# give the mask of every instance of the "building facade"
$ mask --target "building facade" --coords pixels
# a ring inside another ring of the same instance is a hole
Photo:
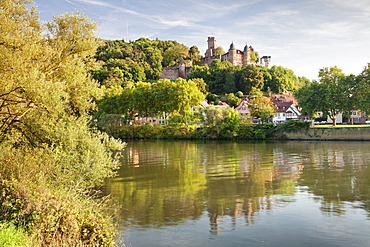
[[[233,66],[240,65],[257,64],[265,67],[269,67],[271,60],[271,56],[264,56],[259,59],[257,57],[257,61],[252,61],[252,56],[256,54],[252,46],[245,45],[244,49],[239,51],[236,47],[234,43],[231,44],[229,50],[224,54],[218,54],[217,49],[217,43],[215,37],[208,37],[208,47],[205,53],[205,55],[201,62],[202,65],[210,65],[213,60],[218,59],[222,61],[226,61],[230,62]]]

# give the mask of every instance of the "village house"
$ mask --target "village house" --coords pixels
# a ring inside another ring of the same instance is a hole
[[[276,108],[275,107],[275,112],[272,118],[272,122],[275,123],[285,123],[286,121],[293,120],[300,120],[301,116],[300,109],[298,105],[298,102],[292,94],[285,94],[281,95],[271,95],[270,97]]]
[[[249,101],[245,98],[244,97],[241,101],[241,103],[234,109],[239,112],[239,116],[241,117],[245,117],[249,115],[250,115],[251,112],[249,108],[248,107]]]

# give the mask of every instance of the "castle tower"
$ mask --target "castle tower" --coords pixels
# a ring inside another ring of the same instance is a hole
[[[185,62],[183,58],[182,57],[179,63],[179,77],[180,77],[185,79],[186,77],[186,66]]]
[[[230,48],[228,52],[228,61],[234,65],[234,66],[237,65],[237,60],[236,55],[237,57],[237,51],[235,46],[233,42],[232,43],[230,46]]]
[[[243,51],[242,60],[242,65],[246,65],[250,64],[250,49],[249,49],[247,44],[246,44]]]
[[[214,51],[217,47],[217,45],[215,37],[208,37],[208,41],[207,39],[208,45],[208,49],[206,50],[205,57],[209,57],[213,56],[215,52]]]

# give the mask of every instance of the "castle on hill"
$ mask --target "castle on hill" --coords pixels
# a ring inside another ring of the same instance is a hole
[[[201,62],[202,65],[210,65],[213,60],[218,59],[222,61],[226,61],[230,62],[233,66],[240,65],[244,65],[253,64],[260,65],[268,68],[271,61],[271,56],[264,56],[259,59],[257,57],[257,61],[251,61],[251,57],[254,52],[254,48],[251,46],[245,45],[243,51],[237,49],[233,42],[230,46],[228,52],[222,55],[217,53],[216,49],[217,45],[215,37],[208,37],[208,47],[205,53],[205,55]]]
[[[260,65],[268,68],[271,61],[271,56],[264,56],[252,62],[251,60],[252,54],[255,54],[253,46],[245,46],[243,51],[236,49],[234,43],[231,44],[228,52],[222,55],[217,55],[217,46],[215,37],[208,37],[208,47],[206,51],[204,56],[201,61],[201,66],[206,64],[209,66],[213,60],[218,59],[222,61],[226,61],[230,62],[233,66],[240,65],[247,65],[249,64]],[[178,67],[169,67],[163,68],[162,73],[159,79],[169,79],[174,80],[178,78],[186,78],[186,75],[191,71],[192,67],[190,66],[186,66],[184,61],[185,60],[181,59]]]

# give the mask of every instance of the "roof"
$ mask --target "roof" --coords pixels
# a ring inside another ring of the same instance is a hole
[[[275,104],[281,102],[287,102],[291,103],[295,106],[297,107],[298,106],[298,102],[294,96],[295,95],[289,94],[282,94],[280,95],[271,95],[270,97],[271,101]]]
[[[236,49],[235,45],[232,41],[232,44],[230,46],[230,51],[232,49]]]

